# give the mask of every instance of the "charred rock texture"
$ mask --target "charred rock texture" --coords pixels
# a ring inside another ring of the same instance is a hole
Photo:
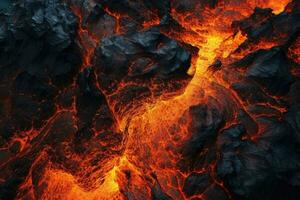
[[[153,96],[160,96],[167,93],[178,91],[187,84],[191,77],[187,74],[191,61],[191,54],[181,44],[159,32],[158,27],[132,34],[127,34],[123,36],[115,36],[103,39],[101,43],[95,52],[95,57],[94,64],[96,71],[99,85],[105,93],[110,95],[117,107],[116,110],[124,109],[132,104],[140,103]],[[120,103],[119,99],[124,99]]]
[[[142,200],[146,199],[161,200],[282,200],[298,200],[300,196],[300,67],[300,0],[263,1],[239,0],[235,1],[223,0],[187,0],[181,1],[131,0],[12,0],[0,1],[0,200],[21,199],[68,199],[98,200],[116,199]]]

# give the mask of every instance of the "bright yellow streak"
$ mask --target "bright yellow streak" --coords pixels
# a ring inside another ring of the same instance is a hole
[[[113,200],[122,199],[119,193],[119,186],[116,180],[118,167],[114,167],[111,171],[108,172],[104,182],[100,187],[96,189],[91,191],[87,191],[80,187],[76,182],[75,178],[70,174],[60,170],[50,170],[47,172],[46,181],[48,185],[42,197],[43,200],[57,199],[74,200]]]

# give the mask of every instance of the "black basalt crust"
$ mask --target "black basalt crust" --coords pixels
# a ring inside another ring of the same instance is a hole
[[[105,93],[112,96],[112,100],[119,99],[123,99],[123,105],[129,105],[133,102],[140,103],[150,97],[154,97],[178,90],[186,85],[191,78],[187,73],[191,63],[192,55],[189,51],[189,46],[172,39],[161,33],[159,27],[155,27],[144,31],[109,37],[103,39],[95,51],[95,56],[93,64],[97,75],[97,80],[100,86]]]
[[[162,200],[300,200],[300,0],[292,0],[278,13],[269,8],[283,4],[280,0],[258,1],[242,0],[31,0],[0,0],[0,200],[88,199]]]

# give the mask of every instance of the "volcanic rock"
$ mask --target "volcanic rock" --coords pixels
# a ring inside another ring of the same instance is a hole
[[[225,180],[225,183],[231,188],[235,198],[242,199],[274,199],[278,198],[278,195],[282,197],[289,191],[293,191],[296,185],[294,181],[296,174],[287,179],[282,176],[284,174],[294,173],[296,168],[298,168],[297,162],[290,162],[293,160],[297,160],[299,155],[297,152],[293,152],[293,145],[297,145],[297,143],[294,139],[294,134],[290,127],[287,123],[268,118],[262,118],[263,123],[265,123],[266,128],[263,134],[258,138],[256,142],[246,140],[242,140],[242,135],[245,134],[245,128],[241,125],[236,125],[226,130],[219,136],[217,144],[221,150],[221,158],[218,162],[217,167],[217,172],[220,177]],[[298,193],[289,194],[289,199],[297,199]],[[286,145],[288,140],[292,140],[296,142]],[[276,192],[274,192],[274,188],[276,188]]]
[[[185,181],[184,185],[183,190],[187,196],[192,196],[196,194],[200,194],[204,192],[209,186],[212,182],[211,178],[210,178],[209,174],[205,173],[193,173],[189,175]]]
[[[135,100],[144,99],[152,95],[159,96],[165,93],[182,88],[186,85],[190,77],[187,73],[191,63],[191,54],[183,44],[171,39],[159,32],[159,28],[151,28],[151,29],[141,32],[119,36],[108,37],[103,40],[96,50],[94,64],[99,84],[104,92],[110,94],[114,94],[113,99],[124,99],[125,105]]]

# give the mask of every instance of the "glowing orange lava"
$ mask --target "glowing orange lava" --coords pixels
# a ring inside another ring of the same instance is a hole
[[[174,126],[191,106],[208,101],[209,96],[217,96],[216,92],[211,86],[212,83],[217,83],[230,90],[219,73],[215,75],[210,73],[207,69],[217,59],[222,60],[225,65],[228,60],[235,59],[233,52],[248,38],[240,32],[234,32],[231,27],[232,22],[243,18],[250,15],[256,6],[273,9],[275,14],[282,12],[289,0],[254,0],[246,0],[244,4],[239,4],[226,0],[216,7],[219,9],[205,9],[203,13],[203,20],[199,20],[195,13],[178,13],[172,9],[172,16],[188,31],[181,36],[183,41],[199,48],[199,52],[196,61],[188,73],[195,75],[182,94],[170,99],[158,99],[153,103],[144,105],[136,111],[134,116],[128,115],[122,118],[119,125],[121,130],[128,133],[126,149],[122,157],[118,159],[116,166],[107,174],[104,183],[92,191],[86,191],[78,186],[74,177],[66,172],[49,169],[45,178],[50,185],[46,190],[43,199],[90,200],[124,199],[124,187],[131,187],[136,189],[140,187],[144,187],[148,194],[144,195],[150,197],[148,184],[156,185],[156,180],[165,192],[175,200],[187,199],[181,190],[183,182],[187,175],[178,170],[176,163],[181,155],[176,151],[176,147],[180,145],[190,137],[188,126],[190,122],[188,115],[178,126]],[[141,183],[142,175],[150,176],[153,172],[157,178],[150,178],[149,183]],[[123,177],[130,170],[132,181],[126,185]],[[89,59],[92,53],[87,48],[85,66],[89,65]],[[152,21],[143,23],[145,27],[158,23],[157,18]],[[117,22],[115,29],[116,33],[120,33],[120,27]],[[108,12],[119,20],[121,16],[114,13]],[[82,29],[81,34],[85,33]]]

